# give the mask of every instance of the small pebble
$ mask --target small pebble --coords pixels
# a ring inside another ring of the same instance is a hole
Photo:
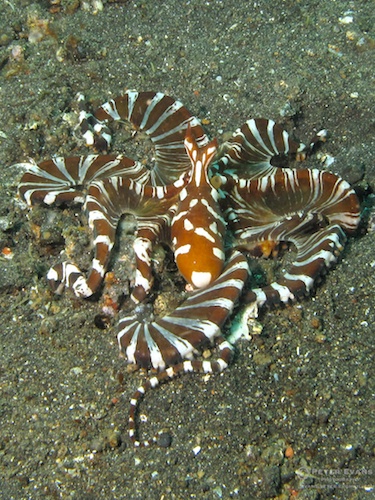
[[[292,447],[290,446],[288,446],[285,451],[285,457],[289,459],[293,458],[294,454],[294,451]]]
[[[157,438],[157,446],[158,446],[162,448],[167,448],[171,446],[172,441],[172,437],[170,433],[168,432],[161,432]]]

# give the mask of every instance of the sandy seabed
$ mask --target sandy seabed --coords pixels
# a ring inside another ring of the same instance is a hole
[[[149,393],[140,410],[148,419],[139,428],[145,437],[165,426],[174,438],[170,447],[133,451],[126,434],[128,399],[144,377],[141,373],[128,373],[124,360],[119,358],[114,328],[98,329],[93,319],[101,310],[98,302],[76,300],[68,292],[58,299],[49,292],[44,275],[57,258],[65,240],[74,241],[79,235],[87,249],[87,234],[78,229],[83,218],[78,214],[41,208],[28,212],[17,197],[17,185],[23,171],[11,165],[31,157],[37,162],[55,155],[68,156],[87,153],[77,129],[76,94],[81,91],[94,106],[131,89],[161,91],[179,99],[204,122],[208,133],[221,141],[249,118],[266,117],[282,123],[286,129],[305,142],[320,128],[328,128],[331,137],[320,153],[336,158],[330,168],[353,184],[363,199],[366,215],[371,214],[375,182],[374,141],[374,15],[372,2],[190,0],[94,2],[0,0],[0,249],[10,248],[13,259],[3,253],[0,262],[1,359],[0,498],[17,500],[46,498],[159,500],[212,499],[353,499],[374,498],[374,397],[375,235],[364,223],[358,235],[350,239],[339,264],[326,277],[312,298],[286,308],[261,311],[262,335],[238,342],[236,359],[226,372],[217,377],[185,376]],[[122,152],[129,146],[122,128],[116,127],[113,150]],[[126,282],[129,270],[117,262],[114,269]],[[128,156],[142,157],[142,143],[137,144]],[[122,242],[126,253],[132,238],[125,235]],[[321,167],[318,157],[310,159],[308,165]]]

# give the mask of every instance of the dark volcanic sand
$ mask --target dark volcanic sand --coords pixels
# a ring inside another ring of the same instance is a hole
[[[322,151],[337,159],[330,168],[357,186],[369,207],[373,200],[369,195],[375,184],[374,141],[374,66],[375,44],[373,2],[325,1],[161,1],[151,0],[108,3],[95,15],[77,2],[61,0],[61,13],[49,13],[49,1],[0,0],[0,245],[12,249],[13,259],[0,258],[1,361],[0,496],[4,499],[72,498],[77,499],[252,499],[374,499],[374,399],[375,233],[362,233],[349,241],[339,265],[327,275],[313,298],[287,308],[261,312],[262,335],[238,342],[236,360],[223,375],[215,377],[186,376],[151,392],[140,408],[149,420],[140,427],[144,438],[164,426],[174,436],[170,447],[134,451],[126,436],[128,400],[144,375],[128,373],[123,359],[119,359],[114,328],[99,330],[93,321],[102,303],[75,300],[69,292],[57,299],[50,294],[44,276],[62,248],[62,237],[83,247],[88,257],[87,233],[79,228],[79,212],[39,209],[29,213],[17,198],[17,184],[23,172],[10,165],[31,157],[38,162],[55,154],[66,156],[87,152],[76,129],[75,96],[79,90],[96,106],[128,88],[161,91],[181,100],[195,114],[206,121],[209,134],[222,140],[250,117],[264,116],[283,123],[288,130],[306,142],[317,129],[328,128],[331,138]],[[123,151],[126,134],[117,126],[113,150]],[[132,270],[117,261],[113,268],[124,283]],[[129,253],[131,237],[124,235],[121,255]],[[130,155],[142,157],[142,143],[138,143]],[[319,158],[311,158],[308,166],[319,166]],[[169,281],[165,279],[159,284],[167,293]]]

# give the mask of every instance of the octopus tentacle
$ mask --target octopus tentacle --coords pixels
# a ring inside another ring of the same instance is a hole
[[[133,314],[120,320],[118,327],[118,340],[120,348],[129,362],[134,363],[141,367],[161,369],[175,364],[183,360],[192,358],[197,349],[205,343],[220,335],[221,329],[241,291],[248,274],[248,268],[246,259],[240,252],[234,252],[220,276],[208,288],[195,290],[185,302],[170,314],[152,321],[144,320],[145,309],[142,305],[135,309]]]
[[[148,320],[144,318],[145,311],[144,306],[137,307],[133,314],[120,320],[118,327],[118,340],[119,346],[129,362],[134,363],[140,367],[158,369],[162,371],[149,379],[136,391],[131,400],[131,407],[129,417],[129,435],[135,446],[150,446],[151,441],[140,442],[136,437],[135,413],[140,399],[148,389],[153,388],[162,382],[187,372],[218,372],[224,370],[230,361],[232,348],[230,344],[222,338],[222,328],[240,295],[248,274],[248,266],[245,257],[239,252],[233,252],[220,276],[206,289],[193,291],[184,303],[170,314],[155,320]],[[211,344],[214,340],[218,341],[220,357],[213,361],[203,361],[195,360],[194,356],[205,346]]]
[[[89,226],[93,233],[94,256],[88,276],[86,281],[82,272],[74,265],[59,265],[52,267],[47,276],[53,289],[61,292],[61,283],[65,283],[78,296],[87,298],[94,294],[99,289],[107,269],[115,239],[117,226],[121,217],[125,213],[130,213],[143,220],[148,216],[154,220],[155,235],[149,245],[156,241],[163,226],[170,221],[181,188],[185,181],[181,179],[169,186],[152,187],[144,185],[124,177],[113,176],[107,179],[92,181],[89,186],[86,197],[84,208],[87,213]],[[147,268],[150,268],[150,262],[144,258],[144,248],[140,248],[138,238],[135,245],[135,250],[139,267],[136,276],[136,292],[132,297],[135,302],[139,301],[136,295],[140,296],[139,287],[143,288],[142,300],[151,288],[146,283],[150,273]]]
[[[244,303],[251,303],[256,301],[259,306],[267,305],[272,306],[304,298],[311,293],[317,281],[337,260],[339,255],[342,251],[347,238],[345,233],[339,225],[335,224],[326,227],[317,232],[305,237],[297,238],[288,237],[288,241],[293,241],[297,251],[297,256],[293,262],[280,279],[270,284],[260,288],[254,288],[246,292],[242,299]]]
[[[136,274],[134,287],[131,296],[132,300],[137,304],[141,302],[145,299],[152,287],[154,281],[151,262],[153,249],[158,242],[169,242],[170,238],[170,230],[169,230],[176,205],[172,205],[166,213],[162,215],[149,217],[137,217],[137,237],[134,242],[133,247],[136,260]]]
[[[261,289],[256,289],[247,294],[247,300],[253,301],[255,293],[259,305],[286,302],[308,294],[312,289],[314,283],[324,270],[335,262],[346,240],[345,232],[352,233],[358,225],[360,216],[358,198],[348,183],[332,173],[319,171],[315,169],[279,169],[272,174],[256,179],[233,182],[225,200],[226,214],[230,227],[237,239],[236,243],[239,248],[254,247],[267,241],[276,242],[290,242],[296,247],[297,256],[281,280]]]
[[[100,150],[107,150],[110,146],[110,137],[106,123],[110,120],[125,120],[131,122],[137,130],[143,131],[149,135],[155,147],[155,163],[151,171],[151,184],[156,185],[168,184],[178,179],[182,173],[190,169],[190,161],[184,146],[184,140],[187,127],[191,128],[199,146],[206,145],[208,139],[198,119],[192,115],[180,102],[162,93],[148,92],[138,92],[129,90],[125,94],[105,103],[96,111],[94,116],[85,111],[81,112],[81,122],[86,142]]]
[[[261,176],[271,175],[277,171],[279,167],[285,167],[290,160],[302,161],[315,149],[316,145],[326,141],[327,131],[322,129],[310,140],[308,145],[291,139],[290,135],[279,125],[272,120],[258,118],[249,120],[236,130],[232,137],[220,149],[220,154],[215,169],[221,174],[238,179],[242,177],[248,179],[254,179]]]
[[[143,182],[149,178],[149,173],[142,164],[121,155],[109,155],[104,156],[90,155],[71,158],[56,157],[51,160],[44,161],[39,164],[32,162],[16,164],[26,170],[19,185],[19,193],[29,206],[39,203],[43,203],[47,205],[76,203],[80,204],[84,203],[88,185],[94,180],[106,178],[115,175],[123,175],[138,182]]]
[[[228,173],[237,178],[242,175],[250,179],[274,173],[277,169],[271,162],[278,157],[287,159],[303,152],[307,147],[303,144],[292,140],[287,132],[280,126],[271,120],[260,118],[249,120],[236,130],[231,139],[222,146],[222,154],[218,161],[219,172]]]

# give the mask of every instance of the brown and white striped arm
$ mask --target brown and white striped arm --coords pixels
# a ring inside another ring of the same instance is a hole
[[[251,303],[254,299],[254,294],[259,305],[285,303],[310,293],[317,278],[336,261],[346,240],[346,233],[353,233],[358,225],[360,218],[359,202],[355,193],[348,183],[332,173],[320,171],[316,169],[277,169],[274,173],[257,179],[233,181],[224,203],[226,207],[225,215],[236,238],[236,247],[245,249],[260,246],[266,242],[288,242],[294,245],[297,253],[296,258],[281,280],[263,288],[250,291],[247,296]]]
[[[192,115],[180,102],[162,93],[129,91],[124,94],[103,104],[93,115],[84,110],[81,111],[80,119],[83,134],[87,144],[99,150],[107,150],[110,146],[110,133],[106,123],[112,120],[118,121],[125,120],[133,124],[136,130],[144,131],[150,138],[155,148],[155,164],[150,168],[152,185],[165,185],[175,181],[185,172],[191,168],[190,160],[185,150],[184,141],[187,128],[190,127],[199,146],[203,146],[209,141],[198,119]]]
[[[136,432],[135,414],[140,399],[148,389],[155,387],[160,383],[183,373],[192,372],[218,372],[224,370],[228,365],[231,355],[231,345],[221,337],[224,324],[240,295],[248,275],[248,267],[246,259],[240,252],[234,252],[228,261],[221,275],[205,289],[200,289],[193,292],[182,305],[178,307],[170,314],[152,321],[145,319],[145,305],[136,306],[133,314],[120,320],[118,327],[118,343],[128,362],[133,363],[140,367],[160,369],[160,373],[152,377],[141,386],[132,397],[129,421],[129,435],[135,446],[148,446],[152,441],[141,442],[137,439]],[[194,359],[198,353],[218,339],[219,358],[214,361],[201,361]]]
[[[59,264],[51,268],[47,276],[51,286],[56,292],[62,291],[64,285],[72,289],[76,295],[85,298],[89,297],[97,292],[102,282],[107,269],[111,253],[115,240],[117,226],[122,214],[129,213],[140,218],[140,231],[134,245],[135,254],[138,266],[136,276],[135,291],[132,297],[136,303],[143,299],[150,289],[151,265],[150,255],[154,244],[164,235],[165,225],[169,225],[174,212],[179,192],[184,184],[184,178],[169,186],[146,186],[130,179],[123,177],[112,176],[108,179],[93,181],[88,188],[84,208],[87,213],[89,226],[93,233],[93,246],[94,256],[87,280],[83,273],[74,265],[70,263]],[[146,229],[141,224],[146,218],[149,222],[146,238]],[[145,244],[140,244],[141,239]]]
[[[286,167],[291,160],[303,161],[312,152],[319,143],[326,142],[327,130],[320,130],[309,142],[308,146],[292,139],[286,131],[272,120],[258,118],[246,121],[220,149],[220,154],[217,160],[217,172],[229,177],[249,179],[254,179],[260,176],[270,175],[276,172],[279,167]]]
[[[47,205],[80,204],[84,203],[88,185],[94,180],[107,178],[111,176],[123,176],[141,183],[147,182],[150,175],[148,170],[140,163],[120,155],[87,155],[89,156],[72,157],[68,158],[58,157],[40,163],[28,162],[20,163],[16,165],[26,171],[22,177],[19,186],[19,193],[29,206],[42,203]]]

